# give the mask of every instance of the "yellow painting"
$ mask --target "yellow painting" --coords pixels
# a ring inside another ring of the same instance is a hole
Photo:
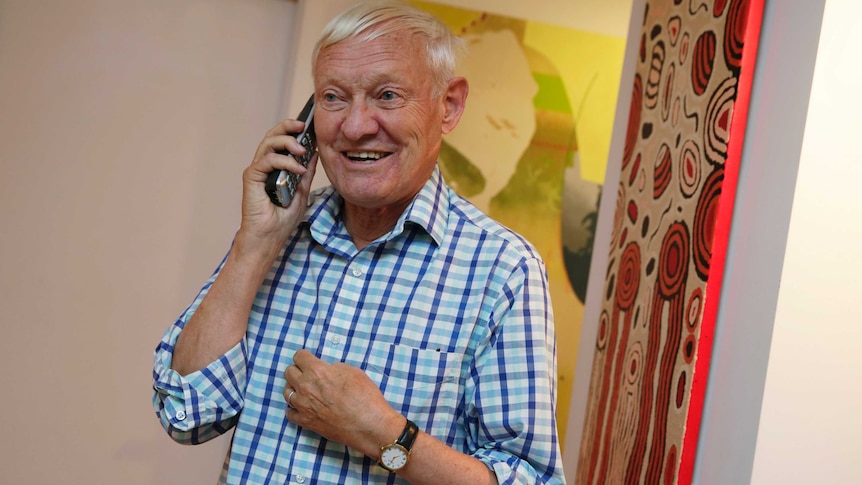
[[[469,103],[457,130],[445,136],[439,164],[446,180],[458,192],[494,218],[523,235],[537,247],[547,264],[558,342],[559,393],[558,416],[561,438],[565,437],[583,315],[584,300],[601,189],[605,173],[625,47],[625,38],[415,0],[413,4],[439,17],[466,42],[468,49],[458,68],[470,81]]]

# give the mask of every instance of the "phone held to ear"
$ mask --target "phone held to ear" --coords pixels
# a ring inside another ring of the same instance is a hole
[[[297,185],[301,176],[285,170],[278,170],[269,174],[265,186],[265,191],[273,203],[282,207],[287,207],[295,194]],[[300,113],[297,119],[306,123],[303,130],[294,137],[305,147],[306,151],[304,155],[300,156],[293,155],[286,152],[278,151],[280,153],[292,156],[295,160],[305,167],[316,151],[316,139],[313,122],[314,100],[314,95],[312,95]]]

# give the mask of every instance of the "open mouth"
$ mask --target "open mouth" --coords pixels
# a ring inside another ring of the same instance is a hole
[[[365,151],[359,152],[347,151],[349,152],[344,152],[345,156],[351,160],[357,162],[370,162],[378,160],[390,154],[389,152],[367,152]]]

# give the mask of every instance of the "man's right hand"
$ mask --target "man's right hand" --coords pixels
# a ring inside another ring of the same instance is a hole
[[[293,157],[283,154],[287,152],[299,155],[305,153],[305,149],[292,134],[299,133],[305,124],[295,120],[284,120],[269,131],[259,145],[252,162],[243,172],[242,220],[238,237],[242,238],[242,243],[269,246],[270,250],[279,250],[301,220],[306,209],[306,203],[312,180],[316,169],[317,155],[312,156],[307,167],[303,167]],[[272,203],[265,191],[265,186],[268,175],[275,170],[286,170],[302,175],[295,195],[288,207],[284,208]]]

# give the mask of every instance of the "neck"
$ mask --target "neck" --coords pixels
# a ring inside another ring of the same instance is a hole
[[[343,218],[345,226],[357,249],[362,249],[375,240],[392,230],[392,229],[408,204],[370,209],[353,205],[345,202],[344,214]]]

